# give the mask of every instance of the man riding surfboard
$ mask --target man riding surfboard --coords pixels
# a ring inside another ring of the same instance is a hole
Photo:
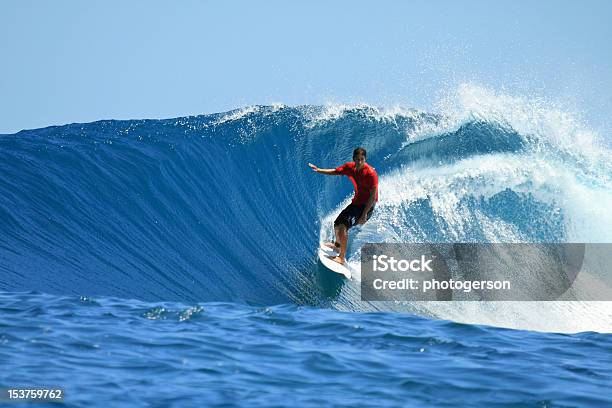
[[[335,243],[326,243],[325,245],[335,250],[340,254],[332,259],[340,264],[344,264],[348,240],[348,230],[355,225],[363,225],[370,218],[373,212],[375,204],[378,200],[378,176],[374,168],[365,162],[367,154],[365,148],[359,147],[353,151],[353,162],[348,162],[334,169],[321,169],[311,163],[307,163],[315,172],[327,175],[344,175],[348,177],[353,184],[355,190],[355,194],[351,202],[339,215],[334,222],[335,239]]]

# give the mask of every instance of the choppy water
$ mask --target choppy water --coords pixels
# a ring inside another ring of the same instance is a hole
[[[521,331],[427,319],[406,314],[345,312],[287,304],[268,307],[255,307],[229,303],[205,303],[189,305],[169,302],[153,303],[115,298],[83,298],[29,294],[0,294],[0,360],[3,366],[0,383],[11,386],[32,384],[64,386],[68,406],[289,406],[484,406],[509,407],[606,406],[610,404],[612,336],[590,332],[572,335]]]

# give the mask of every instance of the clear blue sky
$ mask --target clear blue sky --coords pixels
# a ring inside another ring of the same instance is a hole
[[[46,1],[2,0],[0,7],[0,134],[28,128],[101,119],[162,118],[223,111],[250,104],[320,104],[328,102],[365,103],[380,106],[399,105],[427,109],[445,92],[466,80],[517,96],[540,97],[563,102],[575,109],[597,130],[610,131],[612,108],[612,1],[270,1]]]

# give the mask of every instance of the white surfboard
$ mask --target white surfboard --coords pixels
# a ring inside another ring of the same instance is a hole
[[[338,253],[332,249],[325,246],[321,244],[318,251],[319,258],[321,262],[325,267],[331,271],[342,275],[348,279],[350,279],[352,275],[351,271],[346,263],[342,264],[332,260]]]

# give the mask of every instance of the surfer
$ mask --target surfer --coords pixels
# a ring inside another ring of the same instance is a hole
[[[355,194],[351,202],[339,215],[334,222],[335,242],[331,243],[324,244],[339,253],[333,260],[344,265],[348,238],[348,230],[355,225],[363,225],[371,216],[373,212],[375,204],[378,200],[378,176],[374,168],[365,162],[367,154],[365,148],[359,147],[353,151],[353,162],[348,162],[334,169],[321,169],[311,163],[307,163],[315,172],[327,175],[344,175],[348,177],[353,184],[355,190]]]

